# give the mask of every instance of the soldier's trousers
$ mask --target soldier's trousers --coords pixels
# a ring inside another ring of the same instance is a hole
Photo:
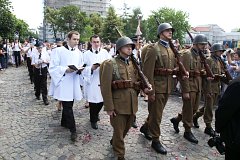
[[[113,146],[114,153],[119,157],[124,157],[125,153],[125,151],[124,138],[131,127],[135,115],[128,115],[118,114],[112,118],[110,118],[110,122],[113,128],[112,146]]]
[[[168,99],[169,95],[170,94],[156,94],[155,97],[155,101],[153,102],[148,102],[148,113],[149,111],[148,117],[144,125],[145,128],[146,126],[149,130],[152,136],[152,140],[155,141],[159,141],[159,138],[161,134],[160,123],[161,125],[162,115],[163,111]]]
[[[201,96],[201,92],[191,92],[189,93],[190,95],[190,99],[188,100],[183,99],[182,115],[182,119],[183,125],[185,129],[186,132],[190,132],[193,125],[193,115],[197,112],[199,105]]]
[[[27,65],[30,78],[31,83],[33,83],[34,72],[33,71],[33,66],[31,65],[31,61],[30,57],[27,57]]]
[[[44,102],[45,101],[47,100],[47,67],[41,69],[41,75],[40,73],[40,69],[35,69],[34,72],[35,72],[34,75],[35,79],[34,83],[36,88],[35,95],[37,97],[39,97],[42,92],[42,97]]]
[[[194,116],[194,117],[198,118],[202,116],[203,114],[203,118],[206,125],[206,127],[211,127],[211,125],[213,118],[213,107],[215,103],[215,102],[217,99],[219,94],[215,93],[210,97],[205,94],[204,95],[205,99],[204,106],[197,111]]]

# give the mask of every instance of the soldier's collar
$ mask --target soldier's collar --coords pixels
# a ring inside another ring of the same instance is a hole
[[[159,41],[160,42],[158,43],[166,48],[170,47],[169,46],[169,42],[168,42],[164,40],[160,39]]]
[[[129,56],[126,58],[122,57],[119,53],[118,57],[121,61],[128,65],[129,63]]]

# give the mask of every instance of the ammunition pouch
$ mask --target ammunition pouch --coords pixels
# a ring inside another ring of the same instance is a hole
[[[155,68],[154,71],[154,75],[157,76],[165,76],[174,75],[178,76],[179,75],[179,71],[174,69],[160,68]]]
[[[112,82],[112,88],[115,89],[123,89],[132,88],[138,91],[139,90],[140,90],[142,84],[140,83],[142,82],[133,82],[130,80],[116,80]]]

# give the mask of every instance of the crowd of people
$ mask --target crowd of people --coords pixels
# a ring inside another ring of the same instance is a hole
[[[124,138],[131,127],[137,128],[136,123],[136,115],[138,108],[138,94],[143,95],[148,103],[148,114],[145,122],[140,128],[140,132],[144,135],[146,139],[152,141],[151,147],[158,153],[167,155],[167,151],[161,143],[161,123],[163,111],[166,106],[169,96],[177,85],[181,93],[183,102],[182,111],[177,116],[170,119],[176,133],[180,133],[179,126],[180,121],[183,121],[184,133],[184,138],[190,142],[197,144],[199,140],[192,134],[191,127],[199,128],[198,118],[202,116],[206,125],[204,132],[212,137],[217,134],[212,126],[213,120],[213,110],[219,99],[231,81],[240,75],[240,50],[235,50],[229,49],[227,45],[216,43],[209,47],[207,37],[201,33],[194,38],[192,47],[181,47],[177,39],[172,44],[172,36],[174,29],[169,23],[161,23],[157,30],[158,42],[144,45],[141,37],[122,37],[117,40],[116,44],[103,44],[100,37],[96,35],[91,36],[88,44],[79,44],[80,34],[76,31],[69,31],[65,42],[59,41],[53,44],[46,42],[35,41],[36,43],[25,41],[22,45],[17,39],[12,43],[2,44],[0,48],[0,62],[2,69],[6,69],[9,63],[18,67],[25,59],[29,74],[30,82],[34,84],[36,99],[41,100],[41,94],[44,105],[49,105],[48,96],[52,97],[58,101],[57,105],[57,109],[62,112],[61,126],[70,130],[70,139],[75,142],[77,137],[73,106],[74,102],[84,99],[87,101],[86,105],[89,109],[91,126],[94,129],[98,129],[99,114],[103,107],[110,118],[110,123],[113,128],[113,135],[110,143],[113,147],[114,152],[119,160],[124,158],[125,153]],[[232,150],[231,143],[227,143],[226,154],[233,154],[237,156],[236,150]],[[199,108],[201,96],[203,96],[204,102],[204,106]],[[50,87],[47,86],[48,75],[50,78]],[[239,140],[233,144],[240,147]]]

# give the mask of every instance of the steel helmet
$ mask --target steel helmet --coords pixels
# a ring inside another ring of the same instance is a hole
[[[118,39],[116,43],[116,51],[117,51],[122,47],[129,44],[132,45],[132,49],[136,48],[135,47],[135,45],[132,40],[128,37],[122,37]]]
[[[208,43],[207,38],[204,34],[200,34],[196,35],[193,41],[193,44],[207,44]]]
[[[159,37],[159,34],[163,32],[163,31],[168,29],[172,29],[172,33],[173,32],[176,30],[168,23],[161,23],[158,27],[157,34]]]
[[[226,51],[223,45],[219,43],[214,43],[211,48],[211,52],[222,51],[224,51],[222,52]]]

